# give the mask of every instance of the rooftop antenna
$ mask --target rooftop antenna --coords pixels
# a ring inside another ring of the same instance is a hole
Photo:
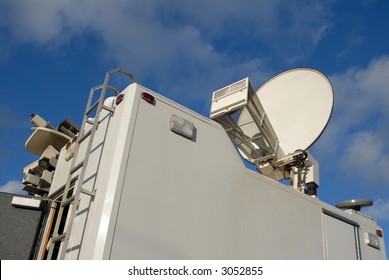
[[[320,72],[312,69],[304,68],[298,68],[281,73],[268,81],[255,92],[248,78],[242,80],[216,91],[213,93],[210,117],[222,125],[231,139],[236,145],[243,158],[256,166],[260,173],[275,180],[290,179],[290,186],[301,192],[306,192],[310,195],[316,195],[316,189],[319,185],[318,163],[307,150],[319,138],[329,122],[333,107],[333,91],[329,80]]]
[[[336,205],[334,205],[338,208],[345,209],[351,209],[356,211],[360,211],[362,207],[366,207],[371,206],[373,205],[373,201],[371,199],[367,198],[364,198],[360,199],[355,199],[347,200],[336,203]]]

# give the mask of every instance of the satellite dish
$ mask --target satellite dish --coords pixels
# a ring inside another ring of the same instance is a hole
[[[56,130],[50,128],[42,127],[37,127],[33,133],[26,142],[25,145],[26,150],[31,153],[40,156],[42,155],[49,145],[53,146],[56,150],[61,150],[64,145],[72,139],[69,136]]]
[[[333,108],[333,90],[330,82],[323,74],[316,70],[305,68],[299,68],[284,72],[276,76],[267,82],[255,92],[262,106],[268,120],[278,140],[278,147],[274,152],[277,158],[280,158],[295,152],[297,150],[306,150],[318,139],[328,124]],[[243,108],[237,123],[244,133],[251,138],[257,138],[257,135],[261,133],[255,124],[247,121],[251,117],[247,108]],[[245,159],[250,161],[246,155],[239,150],[242,155]]]
[[[210,116],[224,128],[230,138],[236,145],[243,158],[255,165],[260,173],[275,180],[289,179],[293,188],[301,192],[310,189],[309,193],[316,195],[316,189],[319,185],[318,163],[306,150],[318,139],[328,124],[333,108],[333,90],[330,82],[323,74],[315,70],[306,68],[300,68],[284,72],[271,79],[255,92],[248,78],[243,79],[228,86],[213,92]]]

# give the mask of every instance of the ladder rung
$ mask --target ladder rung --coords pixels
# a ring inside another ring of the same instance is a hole
[[[77,165],[73,167],[74,168],[70,170],[70,174],[73,174],[74,173],[83,166],[84,162],[85,161],[81,161],[81,162],[77,164]]]
[[[96,108],[99,104],[100,101],[99,100],[95,102],[85,113],[86,117],[87,116],[96,109]],[[102,105],[102,109],[104,109],[111,112],[112,113],[114,112],[114,108],[109,107],[105,105]]]
[[[81,192],[84,194],[94,197],[95,197],[96,193],[96,191],[89,191],[82,188],[81,187]]]
[[[85,113],[86,117],[87,116],[99,105],[99,100],[95,102]]]
[[[76,175],[76,176],[72,178],[70,182],[70,186],[78,179],[79,175]],[[64,190],[66,186],[66,183],[60,187],[55,193],[56,193],[60,192]]]
[[[54,237],[52,237],[51,241],[53,245],[57,242],[65,238],[66,236],[66,232],[63,232],[63,233]]]
[[[81,144],[86,138],[90,136],[93,128],[89,130],[83,135],[78,139],[78,143],[79,143]]]
[[[114,113],[114,108],[113,108],[103,105],[102,108],[106,110],[112,112],[110,113]]]
[[[91,125],[94,125],[94,121],[89,119],[87,119],[86,122],[87,123]]]
[[[67,206],[68,205],[74,201],[75,200],[75,196],[72,196],[68,198],[60,205],[63,207]]]

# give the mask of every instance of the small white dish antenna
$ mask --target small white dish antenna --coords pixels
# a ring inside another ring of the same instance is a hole
[[[37,127],[33,133],[26,142],[25,145],[26,150],[31,153],[40,156],[42,155],[49,145],[53,146],[56,150],[61,150],[64,145],[72,139],[69,136],[56,130],[50,128],[42,127]]]
[[[247,78],[232,84],[213,93],[210,117],[221,124],[231,139],[236,145],[243,158],[256,165],[257,169],[264,175],[275,180],[291,179],[293,188],[300,191],[304,191],[304,184],[309,189],[318,188],[318,164],[306,150],[318,139],[328,124],[333,108],[333,90],[330,82],[323,74],[316,70],[305,68],[298,68],[281,73],[267,82],[255,92]]]
[[[333,108],[333,100],[334,100],[332,87],[328,79],[321,73],[313,69],[302,68],[286,71],[276,76],[267,82],[255,92],[279,141],[279,147],[277,151],[274,151],[279,158],[295,152],[297,150],[306,150],[318,139],[328,124]],[[252,137],[260,133],[254,124],[246,125],[240,125],[245,123],[249,117],[248,109],[244,108],[241,113],[238,122],[242,130],[247,136]],[[243,157],[247,159],[245,155],[241,153]]]

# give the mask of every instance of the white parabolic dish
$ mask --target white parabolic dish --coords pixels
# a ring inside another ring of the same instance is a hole
[[[276,76],[267,82],[256,91],[256,93],[279,141],[279,150],[276,156],[281,157],[294,152],[299,149],[306,150],[319,138],[329,121],[333,107],[333,90],[330,82],[323,74],[316,70],[305,68],[291,69]],[[247,126],[247,130],[242,127],[243,132],[248,136],[252,137],[260,132],[252,126]],[[243,109],[238,122],[247,119],[248,109]]]

